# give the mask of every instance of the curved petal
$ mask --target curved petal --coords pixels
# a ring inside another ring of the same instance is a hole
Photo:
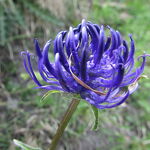
[[[37,40],[38,39],[34,39],[34,42],[36,53],[40,60],[41,57],[42,59],[42,54],[40,49],[39,44]]]
[[[67,80],[62,69],[60,62],[60,58],[59,53],[56,53],[55,58],[55,69],[57,74],[58,80],[63,89],[64,89],[69,92],[70,90],[67,85],[66,80]]]
[[[125,102],[125,101],[129,96],[129,91],[127,91],[126,94],[125,93],[123,97],[118,97],[117,101],[118,99],[118,102],[117,103],[111,104],[104,104],[106,105],[98,104],[94,104],[95,107],[101,109],[112,108],[118,106],[124,102]]]
[[[102,57],[104,50],[105,43],[104,42],[105,39],[104,28],[105,27],[101,26],[100,33],[99,41],[99,45],[96,50],[94,56],[94,60],[95,66],[98,62],[99,64]]]
[[[48,52],[50,45],[50,41],[48,41],[45,46],[43,50],[43,62],[49,72],[57,79],[57,76],[55,70],[51,64],[50,63],[48,57]]]
[[[107,37],[107,42],[106,40],[104,51],[107,51],[109,48],[111,44],[111,37]]]
[[[35,83],[39,86],[41,86],[41,84],[37,78],[32,68],[31,59],[30,61],[30,56],[31,54],[27,51],[23,53],[22,54],[23,58],[24,57],[23,61],[24,67],[27,72]]]

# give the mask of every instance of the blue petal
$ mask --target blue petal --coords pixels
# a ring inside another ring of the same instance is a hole
[[[63,89],[64,89],[69,92],[70,90],[68,87],[66,82],[67,78],[65,76],[60,63],[60,57],[59,53],[56,53],[55,56],[55,68],[59,82]]]
[[[126,41],[123,41],[123,44],[125,48],[124,54],[123,55],[125,56],[123,56],[125,63],[128,57],[129,49],[128,51],[128,46]]]
[[[130,50],[129,55],[127,61],[131,61],[129,60],[132,59],[134,57],[135,49],[134,41],[131,34],[130,36],[129,34],[130,40]]]
[[[39,45],[38,41],[35,39],[34,38],[34,43],[37,56],[40,58],[42,57],[42,55]]]
[[[24,69],[25,68],[27,72],[35,83],[39,86],[41,86],[41,84],[38,80],[32,68],[30,57],[31,54],[29,52],[25,52],[21,54],[24,54],[22,56],[24,57],[23,61],[24,65]]]
[[[55,71],[53,67],[50,63],[48,57],[48,52],[50,45],[50,41],[48,41],[45,46],[43,50],[43,62],[45,65],[47,69],[50,73],[51,74],[57,79],[57,76]]]
[[[82,81],[86,81],[87,77],[87,58],[86,45],[85,45],[82,51],[81,61],[80,65],[81,75],[81,79]]]
[[[106,40],[104,51],[107,51],[110,46],[111,42],[111,37],[107,37],[107,42]]]
[[[95,107],[101,109],[112,108],[120,105],[125,102],[125,101],[129,96],[129,91],[127,91],[125,95],[122,97],[118,97],[117,101],[118,99],[118,102],[117,103],[111,104],[104,104],[106,105],[98,104],[94,104]]]
[[[104,28],[102,25],[101,27],[99,41],[99,46],[96,50],[94,57],[94,60],[95,66],[98,62],[99,64],[102,57],[104,50],[105,43],[104,42],[105,39]]]

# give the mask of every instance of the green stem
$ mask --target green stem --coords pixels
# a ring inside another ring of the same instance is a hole
[[[63,118],[60,123],[56,133],[52,140],[51,144],[48,150],[55,150],[58,143],[62,135],[70,120],[78,105],[80,101],[81,100],[73,99],[70,104],[64,116],[63,117]]]

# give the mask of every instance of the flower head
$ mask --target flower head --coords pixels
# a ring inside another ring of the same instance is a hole
[[[31,55],[28,51],[22,52],[24,59],[24,66],[26,70],[35,83],[37,84],[38,88],[41,88],[49,90],[58,90],[66,92],[71,93],[79,94],[80,96],[91,104],[100,109],[108,108],[112,108],[121,104],[128,98],[130,94],[134,92],[138,86],[137,82],[143,72],[145,64],[146,59],[146,55],[141,56],[142,60],[141,65],[137,68],[135,68],[134,63],[134,58],[135,48],[134,41],[131,35],[129,35],[130,39],[130,45],[124,40],[119,32],[115,30],[108,26],[107,27],[110,33],[109,37],[105,35],[104,26],[99,26],[90,22],[83,20],[81,24],[80,24],[75,28],[70,27],[69,31],[62,31],[58,33],[54,41],[49,41],[44,45],[43,49],[40,48],[37,40],[35,40],[35,46],[36,54],[38,57],[37,64],[39,73],[43,79],[47,84],[46,85],[42,85],[36,76],[33,70],[31,62]],[[49,47],[52,46],[55,58],[55,62],[50,62],[48,55]]]

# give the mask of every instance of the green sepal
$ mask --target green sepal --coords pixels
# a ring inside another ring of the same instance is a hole
[[[141,75],[140,78],[143,79],[148,79],[150,78],[146,75]]]
[[[23,150],[43,150],[40,148],[35,148],[24,143],[18,140],[14,139],[13,141],[15,145],[19,147]]]
[[[40,102],[44,103],[46,98],[52,94],[58,93],[62,93],[62,91],[54,90],[50,91],[49,91],[44,94],[40,100]]]
[[[99,111],[95,106],[91,105],[91,109],[94,115],[94,123],[92,128],[93,130],[97,130],[99,123],[99,118],[98,120],[99,115]]]

